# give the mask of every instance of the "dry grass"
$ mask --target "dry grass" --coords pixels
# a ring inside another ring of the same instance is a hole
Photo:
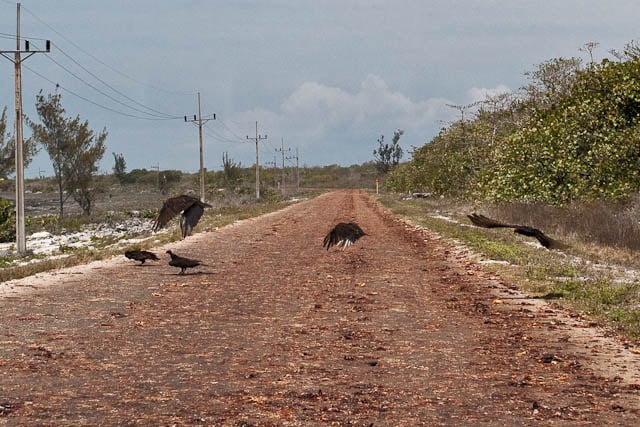
[[[504,261],[508,264],[490,264],[486,266],[523,290],[543,298],[552,298],[611,326],[632,339],[640,340],[640,261],[636,252],[640,243],[640,231],[635,213],[640,209],[638,197],[626,203],[595,202],[563,208],[526,205],[476,206],[460,201],[439,198],[406,200],[390,195],[380,196],[380,201],[397,214],[467,246],[482,259]],[[507,229],[485,229],[472,226],[466,215],[475,211],[506,222],[535,226],[554,238],[569,244],[568,248],[561,251],[549,251],[532,243],[532,239],[516,235]]]

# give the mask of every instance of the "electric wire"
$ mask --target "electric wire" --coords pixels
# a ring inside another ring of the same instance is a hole
[[[121,76],[130,80],[138,84],[146,86],[161,92],[178,95],[195,95],[195,92],[190,92],[170,91],[136,79],[116,69],[89,52],[88,52],[48,24],[34,13],[22,5],[22,9],[26,10],[28,13],[50,30],[59,36],[64,40],[86,55],[90,57],[102,65]]]
[[[229,127],[225,120],[220,120],[220,123],[221,121],[223,127],[229,131],[232,135],[240,140],[240,139],[244,139],[241,136]]]
[[[176,116],[171,116],[165,115],[161,116],[157,114],[153,114],[132,106],[128,105],[105,92],[98,88],[94,85],[88,82],[65,66],[51,57],[50,55],[46,55],[46,58],[55,64],[69,74],[87,86],[116,103],[139,113],[146,114],[153,117],[166,120],[171,119],[177,119],[182,117]]]
[[[29,71],[39,77],[53,85],[57,88],[61,89],[69,94],[85,101],[95,106],[122,116],[138,119],[145,120],[152,120],[159,121],[168,120],[172,120],[174,119],[161,118],[145,117],[132,114],[125,113],[115,109],[105,106],[76,93],[73,91],[62,86],[24,64],[22,66]]]
[[[221,133],[216,129],[213,128],[208,125],[210,124],[204,124],[204,129],[207,134],[211,136],[217,140],[221,142],[234,143],[244,143],[247,141],[240,139],[242,138],[235,139],[237,138],[230,138]]]
[[[173,115],[166,113],[162,112],[147,106],[133,99],[115,88],[106,82],[86,68],[64,51],[60,47],[59,45],[52,43],[60,52],[68,58],[74,63],[90,75],[110,89],[121,96],[141,107],[158,114],[167,118],[177,118],[180,116]],[[146,114],[153,115],[155,114],[147,113]]]

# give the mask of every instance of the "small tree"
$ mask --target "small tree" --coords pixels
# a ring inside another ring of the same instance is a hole
[[[5,106],[0,117],[0,178],[6,178],[10,175],[15,172],[15,140],[13,136],[8,134],[7,129],[6,113],[7,109]],[[32,139],[23,140],[23,155],[24,165],[27,166],[38,152],[36,145]]]
[[[66,189],[80,206],[84,215],[89,216],[93,208],[97,192],[94,183],[94,175],[98,170],[98,165],[104,154],[106,148],[104,142],[107,136],[106,128],[96,136],[92,130],[88,129],[88,122],[86,121],[80,125],[76,132],[71,132],[75,137],[72,142],[64,167],[64,172],[67,176]],[[74,122],[79,119],[77,117]]]
[[[376,168],[380,174],[384,175],[388,173],[390,169],[399,164],[403,154],[403,150],[399,145],[399,140],[405,131],[399,129],[394,132],[393,140],[391,144],[384,144],[384,134],[377,141],[379,145],[378,149],[374,149],[373,153],[376,165]]]
[[[98,163],[104,154],[105,148],[104,142],[107,136],[106,128],[96,135],[89,127],[88,121],[81,122],[79,115],[72,119],[64,117],[65,109],[61,106],[61,94],[49,94],[46,98],[41,91],[36,97],[36,109],[43,124],[39,124],[27,119],[33,133],[33,138],[45,148],[52,162],[59,193],[60,217],[64,215],[64,203],[71,196],[79,203],[85,215],[90,215],[95,196],[95,190],[93,186],[93,175],[98,169]]]
[[[115,163],[113,167],[113,171],[114,175],[122,185],[124,181],[126,176],[126,162],[123,154],[116,154],[114,151],[113,154]]]

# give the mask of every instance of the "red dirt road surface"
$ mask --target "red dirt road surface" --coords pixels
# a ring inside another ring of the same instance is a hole
[[[122,257],[0,285],[0,425],[111,425],[295,426],[534,425],[638,425],[640,413],[638,355],[634,349],[605,336],[583,319],[526,297],[465,258],[439,237],[401,222],[359,191],[336,191],[276,212],[155,249],[162,261],[140,267]],[[368,234],[346,250],[322,248],[323,236],[339,221],[356,221]],[[208,264],[178,275],[178,269],[168,266],[167,249]]]

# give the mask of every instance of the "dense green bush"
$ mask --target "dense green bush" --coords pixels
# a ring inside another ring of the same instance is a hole
[[[556,107],[536,112],[528,124],[492,148],[494,161],[491,168],[485,169],[479,182],[479,194],[491,200],[514,200],[561,204],[580,199],[615,198],[624,197],[639,189],[640,153],[640,60],[621,62],[604,61],[579,72],[572,88],[571,96],[562,99]]]
[[[389,190],[407,192],[418,191],[498,202],[519,202],[564,205],[577,200],[610,199],[624,198],[640,190],[640,61],[639,50],[627,49],[627,56],[616,62],[605,60],[580,68],[580,60],[562,58],[545,62],[535,72],[528,74],[534,81],[516,94],[507,94],[490,98],[479,104],[475,117],[453,123],[431,141],[413,152],[412,160],[394,169],[386,179],[385,186]]]

